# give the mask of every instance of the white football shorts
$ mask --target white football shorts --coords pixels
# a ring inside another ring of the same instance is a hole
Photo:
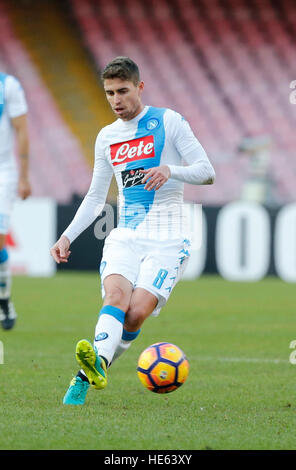
[[[105,241],[100,267],[102,298],[105,296],[104,285],[104,279],[111,274],[120,274],[131,282],[134,288],[141,287],[155,295],[158,299],[158,303],[152,315],[156,317],[167,301],[174,287],[181,277],[184,271],[190,256],[190,244],[188,240],[184,239],[166,240],[162,241],[152,240],[142,238],[135,231],[128,228],[114,228]]]
[[[17,196],[17,189],[18,181],[15,176],[10,176],[5,173],[0,171],[0,234],[7,234],[9,230],[10,217],[12,212],[13,206]]]

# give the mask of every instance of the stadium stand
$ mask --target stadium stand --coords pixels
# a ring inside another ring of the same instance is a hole
[[[22,44],[15,35],[3,4],[0,3],[0,41],[1,45],[0,58],[0,69],[12,74],[19,78],[25,90],[30,109],[29,118],[30,145],[31,175],[33,195],[39,197],[54,197],[60,202],[68,202],[74,193],[83,194],[87,190],[91,176],[91,170],[84,156],[78,141],[70,131],[62,118],[57,106]]]
[[[148,3],[135,0],[110,1],[98,0],[69,0],[86,45],[92,53],[99,71],[115,55],[129,55],[139,64],[146,87],[146,102],[153,105],[170,107],[178,111],[188,119],[214,164],[217,175],[216,184],[210,188],[186,187],[186,198],[210,204],[224,203],[240,197],[249,173],[249,161],[238,149],[243,139],[270,136],[271,140],[269,173],[273,186],[273,198],[262,201],[268,203],[295,201],[296,194],[295,180],[296,174],[296,132],[296,107],[289,102],[289,84],[294,79],[296,51],[293,46],[296,17],[296,6],[291,0],[284,0],[280,4],[273,0],[198,0],[152,0]]]
[[[73,24],[65,3],[58,0],[43,0],[39,3],[35,0],[9,0],[7,8],[16,33],[26,48],[39,71],[46,85],[50,90],[53,97],[57,103],[65,121],[80,142],[84,153],[92,167],[94,143],[99,129],[113,121],[114,117],[106,100],[98,74],[89,55],[83,46],[77,27]]]
[[[296,50],[293,46],[296,23],[296,6],[292,0],[284,0],[280,3],[274,0],[152,0],[148,3],[135,0],[75,0],[34,2],[34,0],[0,0],[0,36],[1,42],[0,65],[21,79],[30,103],[30,126],[32,153],[32,174],[34,194],[54,196],[61,202],[69,199],[73,193],[84,194],[90,181],[94,138],[99,129],[114,119],[104,98],[98,75],[108,61],[118,55],[129,55],[139,64],[145,84],[145,102],[153,105],[173,108],[183,114],[206,149],[217,173],[215,185],[211,187],[197,187],[186,185],[185,194],[186,199],[207,204],[222,204],[242,197],[251,175],[266,167],[265,177],[272,189],[272,195],[261,201],[270,204],[294,201],[296,197],[296,132],[296,106],[289,102],[290,84],[295,78]],[[261,143],[264,139],[272,143],[262,151]],[[113,201],[116,190],[113,179],[111,192]]]

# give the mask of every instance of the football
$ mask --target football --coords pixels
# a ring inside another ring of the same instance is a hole
[[[151,345],[142,352],[138,360],[137,373],[142,384],[151,391],[157,393],[168,393],[173,391],[180,387],[187,379],[189,371],[189,363],[183,351],[176,345],[166,342],[160,342]]]

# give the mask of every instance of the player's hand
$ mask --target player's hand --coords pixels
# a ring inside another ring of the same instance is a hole
[[[18,193],[21,199],[24,200],[28,198],[31,194],[31,186],[27,178],[20,178],[18,184]]]
[[[144,188],[145,189],[149,191],[153,189],[158,190],[169,178],[171,176],[169,167],[166,165],[162,165],[164,166],[155,167],[145,170],[141,170],[141,173],[145,174],[144,178],[142,180],[142,184],[146,184]]]
[[[70,243],[69,239],[65,236],[61,236],[61,237],[53,246],[50,251],[50,252],[54,259],[58,264],[62,262],[63,263],[67,263],[69,257],[71,253],[71,251],[69,251]]]

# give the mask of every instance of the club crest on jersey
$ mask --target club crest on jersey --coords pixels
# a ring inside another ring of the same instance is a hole
[[[145,169],[143,168],[136,168],[138,169],[134,169],[126,170],[121,172],[123,187],[124,188],[131,187],[142,184],[142,180],[144,176],[143,172],[141,171]]]
[[[152,118],[148,120],[146,124],[146,129],[148,130],[152,130],[158,127],[159,123],[159,120],[156,118]]]
[[[110,146],[111,156],[111,162],[113,166],[134,161],[155,157],[154,139],[153,135],[150,135],[131,140],[124,142],[113,144]]]

